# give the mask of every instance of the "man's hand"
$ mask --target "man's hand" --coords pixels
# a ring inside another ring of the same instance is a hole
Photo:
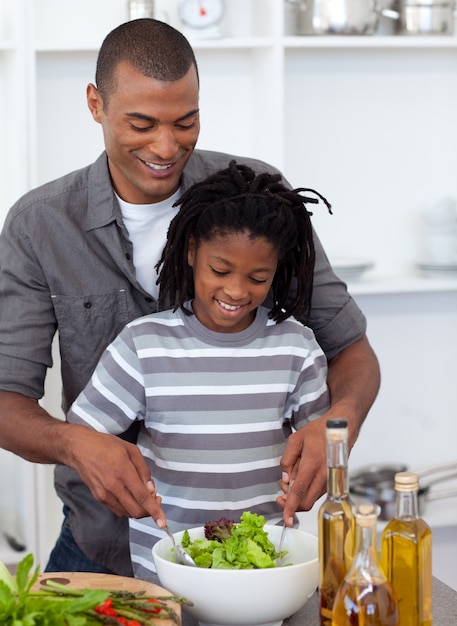
[[[326,415],[305,425],[298,431],[289,436],[285,451],[281,460],[281,466],[283,470],[283,477],[279,484],[286,494],[290,483],[291,487],[289,494],[278,497],[278,503],[284,510],[284,518],[287,524],[292,525],[293,515],[297,510],[310,510],[316,501],[326,490],[327,481],[326,442],[325,434],[326,428],[326,421],[330,415]]]
[[[78,472],[95,498],[106,506],[117,515],[126,515],[137,518],[151,516],[159,527],[165,526],[165,516],[161,507],[161,498],[157,495],[149,470],[137,446],[112,435],[100,433],[85,426],[66,423],[50,416],[35,399],[25,397],[20,394],[9,392],[0,392],[0,446],[32,462],[52,464],[57,463],[70,466]]]
[[[279,483],[285,494],[291,481],[291,488],[288,495],[278,497],[278,503],[284,510],[284,519],[289,526],[292,522],[293,513],[298,510],[310,510],[317,499],[326,492],[327,483],[326,436],[326,421],[332,418],[345,418],[348,422],[349,452],[355,443],[364,420],[377,395],[380,382],[380,375],[378,361],[366,337],[343,349],[329,364],[328,383],[332,405],[326,414],[304,426],[289,437],[281,462],[283,480]]]
[[[67,463],[76,469],[96,500],[103,504],[118,516],[126,516],[136,518],[151,516],[159,527],[163,527],[167,521],[161,507],[161,498],[157,495],[154,483],[147,465],[138,447],[113,435],[100,433],[84,426],[68,425],[68,447],[70,452]]]

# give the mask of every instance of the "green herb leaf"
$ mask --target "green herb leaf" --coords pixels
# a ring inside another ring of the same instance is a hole
[[[0,579],[0,626],[96,626],[102,624],[118,624],[115,616],[111,616],[100,611],[105,601],[109,601],[110,605],[116,613],[142,625],[151,624],[156,620],[171,619],[178,625],[180,621],[175,611],[165,603],[169,600],[183,604],[192,604],[185,599],[173,596],[149,598],[144,592],[136,594],[130,592],[99,589],[74,589],[50,580],[38,591],[31,590],[38,577],[38,568],[33,571],[33,557],[30,553],[19,563],[15,580],[0,568],[0,575],[3,571],[3,579]],[[157,614],[151,614],[151,606],[158,609]]]
[[[13,591],[17,591],[16,583],[13,577],[7,568],[5,564],[0,561],[0,583],[3,582],[9,589]]]

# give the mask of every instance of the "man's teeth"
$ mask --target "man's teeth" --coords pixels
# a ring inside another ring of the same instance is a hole
[[[168,165],[160,165],[148,162],[145,163],[152,169],[159,170],[161,170],[160,171],[168,169],[170,167],[169,163]]]
[[[224,308],[227,310],[234,311],[242,307],[239,306],[241,305],[236,306],[232,305],[229,305],[221,301],[218,301],[218,302],[222,308]]]

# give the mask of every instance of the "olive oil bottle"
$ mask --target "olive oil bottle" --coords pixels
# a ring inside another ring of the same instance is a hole
[[[357,508],[356,517],[356,542],[354,558],[350,568],[336,594],[333,610],[332,626],[400,626],[397,598],[390,583],[387,579],[382,569],[377,547],[377,534],[376,529],[380,506],[373,504],[362,504]]]
[[[389,522],[382,533],[381,542],[381,558],[384,571],[392,585],[398,599],[401,626],[432,626],[432,533],[430,528],[424,520],[419,517],[417,496],[418,488],[418,475],[411,472],[402,472],[395,475],[396,504],[395,517]]]
[[[332,419],[327,421],[326,427],[327,449],[327,495],[318,512],[319,566],[320,626],[332,626],[332,610],[336,593],[352,561],[354,548],[354,537],[355,529],[354,506],[349,494],[348,465],[348,434],[347,421],[343,419]]]

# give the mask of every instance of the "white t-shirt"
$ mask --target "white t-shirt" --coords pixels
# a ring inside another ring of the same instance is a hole
[[[127,203],[117,196],[119,201],[124,223],[128,231],[130,239],[133,245],[133,261],[135,266],[137,279],[140,285],[151,295],[156,298],[158,297],[157,273],[155,266],[159,260],[166,242],[168,228],[171,221],[178,212],[179,207],[172,207],[181,194],[181,190],[179,188],[170,198],[157,203],[140,205]]]

